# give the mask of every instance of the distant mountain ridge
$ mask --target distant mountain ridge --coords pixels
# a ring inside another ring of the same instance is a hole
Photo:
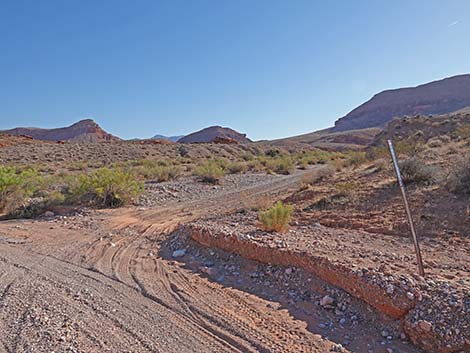
[[[252,141],[247,138],[245,134],[240,133],[230,128],[218,126],[211,126],[190,134],[183,137],[178,140],[179,143],[208,143],[220,141],[233,141],[237,143],[248,143]]]
[[[12,135],[24,135],[29,136],[35,139],[51,141],[57,141],[88,142],[116,141],[121,139],[103,130],[96,122],[91,119],[85,119],[66,127],[49,129],[25,127],[20,127],[8,130],[1,131],[2,133],[6,133]]]
[[[453,112],[466,107],[470,106],[470,74],[463,74],[424,84],[414,87],[402,88],[384,91],[375,95],[368,101],[356,108],[346,115],[336,121],[332,131],[343,131],[385,126],[389,121],[396,117],[401,117],[407,115],[439,115]]]
[[[185,136],[183,135],[174,136],[170,136],[160,135],[158,134],[154,136],[150,139],[163,140],[165,140],[173,142],[176,142],[183,137]]]

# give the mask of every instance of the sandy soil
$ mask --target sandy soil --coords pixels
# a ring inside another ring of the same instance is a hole
[[[205,215],[237,208],[241,205],[240,192],[247,192],[253,198],[267,193],[278,195],[297,182],[298,175],[278,178],[274,183],[246,186],[242,189],[226,191],[208,198],[166,208],[126,209],[83,212],[69,217],[59,216],[49,219],[0,222],[0,351],[9,352],[256,352],[306,352],[345,351],[336,342],[308,329],[307,324],[287,310],[276,310],[277,296],[270,302],[258,295],[216,282],[177,262],[166,254],[168,243],[168,233],[181,222]]]

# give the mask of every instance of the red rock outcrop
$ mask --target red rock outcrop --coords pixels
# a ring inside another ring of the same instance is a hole
[[[247,143],[252,142],[246,136],[246,134],[242,134],[232,129],[224,127],[218,126],[212,126],[193,133],[185,136],[178,140],[178,143],[216,143],[216,141],[234,141],[237,143]]]
[[[4,133],[19,136],[27,136],[35,139],[51,141],[62,141],[85,142],[115,141],[120,139],[117,137],[104,131],[98,124],[91,119],[84,119],[68,127],[51,129],[31,128],[20,127],[4,131]]]

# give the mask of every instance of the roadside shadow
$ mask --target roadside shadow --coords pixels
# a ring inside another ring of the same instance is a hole
[[[258,298],[260,304],[254,308],[267,317],[276,316],[276,311],[282,311],[295,320],[303,322],[309,332],[344,346],[348,351],[360,353],[373,351],[377,353],[400,352],[422,352],[409,343],[400,340],[400,323],[375,313],[367,304],[343,291],[326,283],[314,275],[298,268],[264,264],[254,261],[245,259],[238,255],[214,248],[207,248],[188,238],[183,229],[177,229],[162,242],[158,255],[162,258],[226,289],[235,289],[249,294]]]

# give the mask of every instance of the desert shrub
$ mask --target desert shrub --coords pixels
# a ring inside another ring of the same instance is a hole
[[[340,196],[344,197],[348,197],[353,195],[357,189],[357,185],[355,183],[349,182],[345,182],[341,183],[338,183],[336,186],[337,195]]]
[[[142,176],[145,180],[154,180],[158,182],[162,182],[170,180],[175,179],[181,174],[181,167],[174,165],[153,165],[151,166],[144,166],[138,167],[135,171],[138,175]]]
[[[217,184],[224,175],[225,174],[224,169],[220,166],[218,162],[214,160],[210,160],[202,164],[195,168],[193,172],[195,176],[199,177],[202,181],[213,184]]]
[[[73,203],[95,205],[101,207],[118,207],[129,203],[135,200],[143,191],[143,183],[135,180],[134,175],[130,172],[118,169],[114,170],[106,168],[102,168],[88,174],[82,174],[70,176],[67,181],[67,201]]]
[[[252,161],[255,159],[254,155],[249,153],[246,153],[242,155],[242,159],[247,162]]]
[[[183,145],[181,145],[180,147],[179,145],[178,152],[181,157],[187,157],[189,155],[189,151],[187,147]]]
[[[275,158],[261,158],[260,161],[265,168],[268,173],[274,173],[286,175],[291,173],[294,168],[294,164],[291,158],[288,156],[282,155],[284,156],[279,156]]]
[[[276,149],[270,149],[265,152],[266,157],[267,156],[273,158],[278,156],[279,154],[280,156],[280,151]]]
[[[424,147],[423,141],[403,140],[393,141],[395,153],[399,156],[413,156],[422,151]],[[369,148],[366,153],[366,159],[373,160],[381,158],[390,158],[390,154],[389,150],[388,145],[384,144],[384,145]]]
[[[304,158],[300,158],[302,159],[298,160],[297,165],[299,169],[304,170],[306,169],[309,163],[308,159]]]
[[[26,199],[34,195],[41,185],[42,179],[38,174],[36,170],[31,169],[27,169],[20,171],[15,168],[3,166],[4,167],[0,167],[0,212],[4,212],[8,214],[14,211],[24,203]]]
[[[263,171],[264,167],[260,160],[258,159],[257,159],[247,162],[247,169],[250,171],[256,172],[260,172]]]
[[[470,141],[470,124],[465,124],[467,125],[460,126],[457,130],[456,132],[458,136],[464,140],[469,141]]]
[[[259,211],[259,219],[263,230],[271,232],[271,231],[280,232],[287,231],[291,217],[293,212],[293,207],[290,205],[284,205],[280,200],[278,202],[268,209],[264,211]]]
[[[452,192],[456,194],[470,194],[470,156],[457,163],[457,164],[448,177],[446,183],[448,189]]]
[[[361,151],[350,151],[345,154],[344,166],[348,167],[351,166],[355,168],[359,166],[367,161],[366,154],[365,152]]]
[[[323,181],[330,177],[334,174],[334,169],[333,167],[328,165],[329,166],[324,166],[320,167],[317,169],[313,170],[302,176],[301,180],[301,184],[306,185],[312,185],[320,181]]]
[[[245,172],[247,169],[247,165],[246,163],[236,162],[231,162],[233,163],[229,163],[226,167],[226,170],[231,174],[236,174]]]
[[[407,159],[400,163],[400,170],[403,180],[405,184],[430,184],[436,181],[436,171],[434,167],[429,166],[424,162],[420,159],[416,157],[412,157]]]
[[[294,166],[292,159],[286,156],[285,156],[275,160],[275,167],[274,171],[278,174],[282,174],[286,175],[291,173]]]

